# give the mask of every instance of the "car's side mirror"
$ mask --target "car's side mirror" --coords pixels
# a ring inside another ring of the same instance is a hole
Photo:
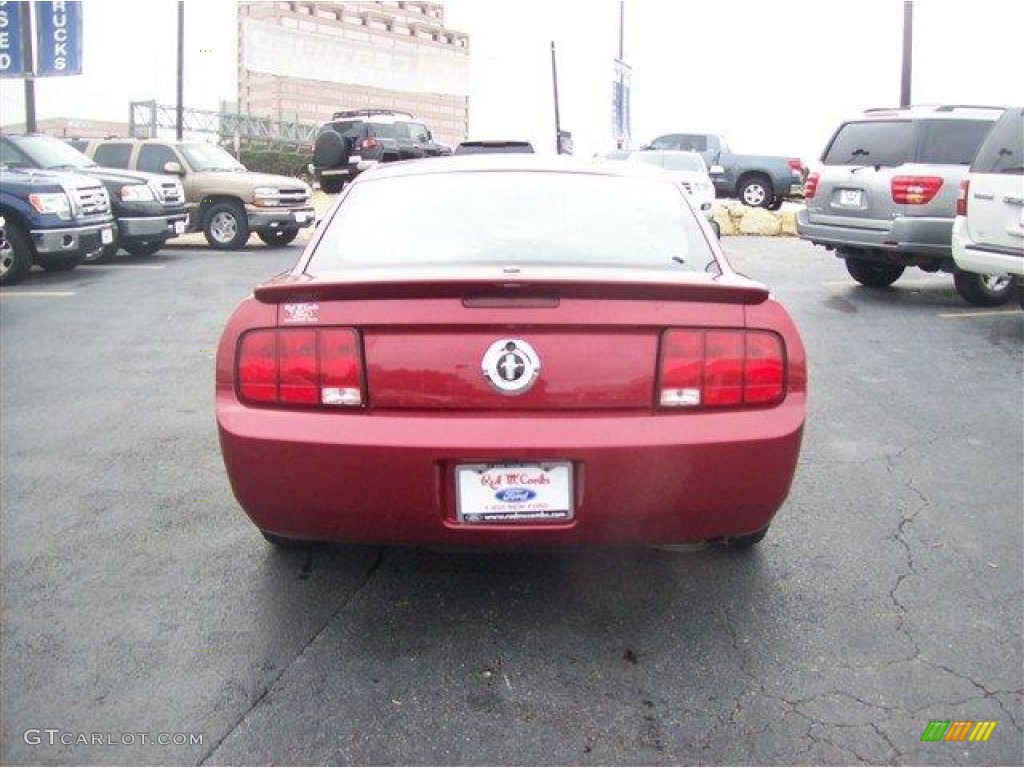
[[[181,164],[176,161],[166,161],[163,166],[163,171],[170,174],[179,175],[184,175],[184,170]]]
[[[720,165],[716,164],[709,167],[709,175],[714,176],[719,176],[725,174],[725,169]]]

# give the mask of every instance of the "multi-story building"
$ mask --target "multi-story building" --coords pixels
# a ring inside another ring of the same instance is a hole
[[[427,122],[438,140],[453,145],[466,138],[468,119],[468,77],[469,39],[466,34],[445,28],[442,4],[426,2],[305,2],[239,2],[238,7],[238,111],[245,114],[317,123],[329,120],[336,110],[363,108],[387,108],[408,112]]]

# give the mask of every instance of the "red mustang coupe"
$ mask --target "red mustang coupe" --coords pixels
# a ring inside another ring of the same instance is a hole
[[[266,538],[279,546],[308,541],[484,546],[720,543],[744,548],[760,540],[787,495],[796,468],[806,410],[806,356],[794,323],[765,287],[732,271],[706,221],[693,211],[683,191],[658,169],[521,155],[474,155],[391,164],[365,173],[348,186],[292,270],[261,285],[233,312],[219,344],[216,377],[216,413],[224,461],[237,500]]]

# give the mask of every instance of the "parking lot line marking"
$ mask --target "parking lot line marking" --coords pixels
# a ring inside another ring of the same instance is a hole
[[[79,268],[92,269],[125,269],[158,270],[166,268],[166,265],[145,265],[123,264],[87,264],[83,265],[79,265]]]
[[[937,317],[948,319],[978,317],[1004,315],[1018,314],[1019,310],[1013,309],[1008,310],[1005,309],[1001,310],[971,311],[944,313],[939,313]]]
[[[0,299],[17,296],[24,297],[64,298],[76,295],[75,291],[2,291],[0,294]]]

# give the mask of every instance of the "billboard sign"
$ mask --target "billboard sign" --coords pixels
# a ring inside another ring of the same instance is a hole
[[[57,76],[82,74],[82,2],[50,1],[36,2],[36,36],[37,76]]]
[[[28,2],[0,2],[0,77],[24,77],[27,72],[24,60],[24,48],[22,38],[23,22],[30,10]]]
[[[405,46],[384,47],[361,41],[304,30],[286,28],[245,18],[242,25],[243,64],[246,70],[283,77],[355,84],[387,90],[460,95],[468,94],[468,52],[451,50],[440,46],[416,46],[412,40]]]

